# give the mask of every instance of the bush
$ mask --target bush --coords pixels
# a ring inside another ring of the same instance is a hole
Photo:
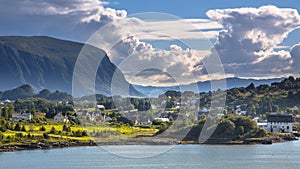
[[[57,132],[54,126],[53,126],[50,131],[49,133],[51,134],[55,134]]]
[[[21,133],[16,133],[15,136],[17,138],[22,138],[23,136],[23,134]]]
[[[23,125],[21,129],[21,131],[27,132],[26,131],[26,129],[24,125]]]
[[[17,123],[14,128],[15,131],[21,131],[21,127],[20,123]]]
[[[79,130],[75,131],[77,132],[72,132],[73,136],[76,137],[81,137],[82,136],[82,132]]]
[[[87,136],[88,136],[87,131],[82,131],[82,137]]]
[[[43,134],[44,139],[49,139],[51,137],[46,133]]]
[[[1,133],[2,132],[6,132],[7,128],[5,125],[1,125],[0,128]]]
[[[63,131],[70,132],[71,132],[71,128],[69,126],[65,125],[63,127]]]
[[[46,131],[46,128],[44,126],[40,126],[42,127],[38,130],[42,131]]]

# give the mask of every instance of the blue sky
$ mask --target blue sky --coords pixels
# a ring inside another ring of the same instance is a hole
[[[90,43],[106,51],[112,62],[118,66],[124,74],[127,80],[133,83],[145,85],[155,85],[159,86],[174,85],[174,78],[178,84],[186,84],[191,82],[218,79],[226,77],[263,78],[286,77],[292,75],[299,77],[300,70],[300,5],[298,0],[213,0],[206,1],[202,0],[125,0],[108,1],[90,0],[32,0],[20,1],[0,0],[0,36],[13,35],[36,36],[49,36],[63,39]],[[101,38],[92,42],[87,40],[94,37],[96,31]],[[155,14],[145,14],[135,15],[136,19],[129,16],[146,12],[159,12]],[[204,64],[211,60],[215,55],[218,59],[212,63]],[[168,13],[179,17],[164,15],[159,13]],[[146,68],[153,70],[142,73]],[[218,66],[221,66],[223,71],[219,71]],[[116,38],[120,41],[115,44]],[[170,73],[174,77],[169,77]]]
[[[280,7],[296,8],[299,12],[300,6],[298,0],[208,0],[210,1],[202,0],[188,0],[184,1],[180,0],[121,0],[113,1],[109,0],[110,4],[108,6],[118,9],[125,9],[129,15],[131,14],[143,12],[161,12],[168,13],[179,16],[185,18],[207,18],[206,14],[205,14],[208,10],[213,9],[239,8],[242,7],[257,7],[265,5],[274,5]]]
[[[285,8],[292,8],[296,9],[300,12],[300,7],[299,0],[224,0],[211,0],[207,1],[201,0],[190,0],[186,1],[176,0],[153,0],[149,1],[145,0],[120,0],[118,1],[110,0],[106,2],[111,3],[107,6],[117,9],[125,9],[128,13],[128,15],[145,12],[158,12],[167,13],[178,16],[184,18],[203,18],[207,19],[206,12],[211,9],[225,9],[230,8],[253,7],[258,7],[266,5],[274,5],[278,7]],[[297,37],[300,37],[300,30],[294,30],[282,44],[283,45],[287,45],[289,46],[298,42],[299,41]]]

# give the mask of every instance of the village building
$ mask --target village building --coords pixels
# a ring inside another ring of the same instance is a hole
[[[235,110],[235,114],[240,115],[244,115],[245,116],[247,112],[248,111],[243,110],[239,107]]]
[[[13,102],[11,101],[7,99],[7,100],[1,102],[0,104],[4,106],[7,105],[11,104]]]
[[[298,111],[300,109],[296,106],[295,106],[291,108],[288,108],[292,111]]]
[[[105,110],[105,106],[103,105],[97,105],[96,108],[96,110],[104,111]]]
[[[293,130],[293,117],[292,115],[282,114],[269,114],[267,120],[267,130],[271,132],[292,132]]]
[[[155,118],[155,120],[159,120],[163,122],[167,122],[171,121],[167,118]]]
[[[62,114],[63,113],[59,113],[54,116],[54,121],[58,122],[62,122],[66,123],[69,122],[68,117],[67,116]]]
[[[27,113],[24,112],[20,113],[13,113],[12,116],[11,120],[14,121],[26,120],[27,121],[31,120],[33,117],[34,116],[30,113]]]

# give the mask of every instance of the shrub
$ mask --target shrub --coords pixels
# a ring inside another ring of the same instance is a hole
[[[41,126],[39,130],[42,131],[46,131],[46,128],[43,126]]]
[[[22,138],[23,136],[23,134],[21,133],[16,133],[15,136],[17,138]]]
[[[49,133],[51,134],[55,134],[57,132],[54,126],[53,126],[50,131]]]
[[[26,129],[24,125],[23,125],[21,129],[21,131],[27,132],[26,131]]]
[[[21,127],[20,123],[17,123],[14,128],[15,131],[21,131]]]
[[[1,133],[2,132],[6,132],[7,128],[5,125],[1,125],[0,128]]]
[[[46,133],[43,134],[44,139],[49,139],[51,137]]]
[[[83,136],[88,136],[87,131],[82,131],[82,136],[85,137]]]

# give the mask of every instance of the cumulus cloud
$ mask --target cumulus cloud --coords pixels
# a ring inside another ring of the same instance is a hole
[[[198,68],[195,64],[200,62],[204,57],[210,54],[210,50],[194,50],[189,48],[185,49],[177,45],[171,45],[169,50],[158,49],[153,47],[150,43],[141,42],[137,37],[131,36],[125,39],[124,39],[113,47],[110,53],[112,61],[117,64],[122,71],[128,79],[134,83],[138,83],[136,80],[148,82],[151,78],[152,84],[159,85],[172,85],[175,81],[180,84],[187,84],[195,81],[194,72],[196,72]]]
[[[291,48],[291,49],[290,53],[293,60],[293,64],[292,65],[294,69],[294,73],[298,73],[299,75],[300,71],[300,43],[295,45]]]
[[[11,1],[7,2],[6,0],[1,0],[3,5],[1,5],[1,11],[5,12],[13,8],[15,13],[19,13],[31,15],[44,15],[48,16],[55,15],[67,15],[74,16],[78,20],[82,22],[100,21],[103,17],[103,19],[123,18],[127,16],[127,12],[124,10],[117,10],[109,8],[103,7],[109,3],[96,0],[42,0],[44,1],[37,0],[15,1]]]
[[[288,8],[278,8],[274,6],[264,6],[257,8],[245,8],[216,10],[209,10],[206,15],[211,19],[216,21],[223,25],[223,30],[219,32],[215,48],[219,55],[225,68],[226,73],[231,73],[240,76],[246,76],[250,77],[272,75],[276,74],[279,75],[291,72],[292,66],[291,68],[292,59],[288,51],[282,50],[275,50],[280,43],[287,37],[290,32],[300,27],[300,17],[297,10]]]

